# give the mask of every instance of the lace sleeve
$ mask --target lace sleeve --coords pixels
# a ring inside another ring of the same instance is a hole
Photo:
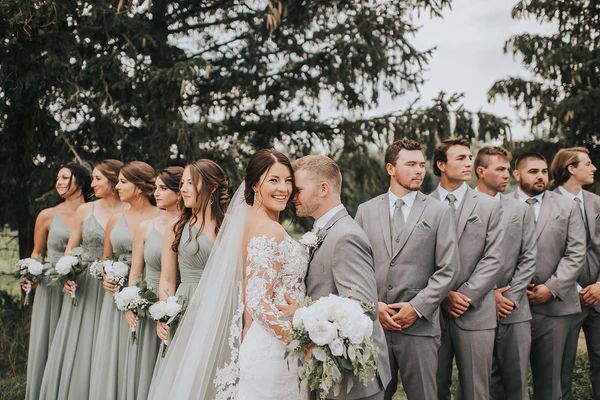
[[[247,248],[246,287],[245,293],[246,307],[253,320],[259,323],[281,340],[289,336],[291,329],[290,322],[285,320],[284,314],[277,309],[276,304],[273,303],[273,291],[274,285],[279,278],[279,272],[281,267],[279,250],[277,242],[273,239],[269,239],[263,236],[258,237],[253,237],[249,242]]]

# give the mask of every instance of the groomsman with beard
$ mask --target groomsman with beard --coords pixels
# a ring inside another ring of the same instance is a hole
[[[530,357],[535,399],[542,400],[556,400],[562,398],[561,383],[561,371],[566,342],[573,316],[581,312],[579,297],[576,288],[576,280],[583,268],[585,253],[585,230],[580,209],[575,201],[546,189],[548,182],[548,166],[544,157],[537,153],[526,153],[517,158],[513,174],[519,186],[513,197],[532,207],[536,221],[535,236],[537,243],[536,270],[527,292],[532,314],[532,340]]]
[[[440,185],[431,195],[445,203],[452,209],[455,216],[460,261],[460,265],[450,292],[442,304],[442,333],[437,376],[438,396],[440,400],[450,399],[450,390],[452,370],[452,360],[456,357],[459,376],[458,394],[457,399],[472,400],[488,399],[490,394],[490,383],[496,323],[496,305],[494,293],[497,272],[501,269],[503,245],[502,207],[499,202],[468,187],[467,182],[471,179],[473,160],[469,142],[463,138],[451,138],[443,141],[434,151],[433,162],[434,173],[440,177]]]
[[[385,399],[391,400],[397,389],[398,372],[408,399],[436,400],[436,374],[440,342],[439,305],[448,293],[459,262],[452,209],[419,191],[425,175],[425,160],[421,144],[410,139],[402,139],[393,143],[387,148],[385,156],[385,167],[390,179],[389,191],[360,205],[355,218],[365,231],[373,248],[379,302],[378,307],[380,321],[385,330],[390,360],[392,379],[386,390]]]
[[[494,349],[491,389],[491,398],[497,400],[529,400],[527,378],[531,340],[531,327],[530,322],[532,318],[526,293],[526,289],[535,271],[536,243],[534,235],[535,225],[532,209],[510,196],[502,195],[509,183],[511,154],[501,147],[487,146],[479,150],[475,160],[474,169],[478,179],[476,190],[496,198],[501,204],[503,211],[504,240],[503,245],[504,265],[497,276],[495,294],[498,319]]]
[[[565,400],[573,399],[571,387],[579,334],[583,326],[590,365],[590,375],[594,399],[600,399],[600,258],[600,196],[582,189],[582,186],[593,184],[596,169],[589,156],[589,152],[586,148],[577,147],[562,149],[556,154],[551,166],[551,171],[556,187],[555,191],[578,203],[584,219],[584,226],[586,230],[587,248],[584,266],[577,280],[582,311],[574,316],[567,340],[562,370],[562,395]]]

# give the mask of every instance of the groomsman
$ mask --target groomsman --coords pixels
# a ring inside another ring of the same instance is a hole
[[[434,151],[433,162],[434,173],[440,177],[440,185],[431,195],[446,203],[452,210],[455,216],[460,260],[460,266],[451,290],[442,304],[442,333],[437,376],[438,398],[441,400],[450,399],[452,360],[456,357],[459,376],[458,399],[475,400],[489,399],[490,383],[496,323],[496,305],[494,291],[496,276],[502,265],[503,238],[502,219],[502,208],[499,202],[468,187],[467,182],[471,179],[473,160],[469,141],[463,138],[450,138],[442,142]]]
[[[526,293],[526,289],[535,271],[536,243],[534,234],[535,226],[533,212],[527,205],[511,197],[503,195],[509,181],[511,154],[501,147],[487,146],[479,149],[474,166],[478,180],[476,190],[489,195],[499,200],[503,210],[504,239],[503,244],[504,265],[497,276],[495,294],[499,325],[496,329],[492,375],[491,398],[497,400],[529,400],[527,378],[531,340],[531,313]]]
[[[398,372],[408,399],[433,400],[437,398],[436,375],[440,342],[439,305],[448,293],[459,262],[452,209],[419,191],[425,176],[425,160],[421,144],[409,139],[402,139],[393,143],[387,148],[385,156],[385,167],[390,179],[389,191],[360,205],[355,218],[366,232],[373,248],[379,303],[379,318],[385,330],[391,367],[392,379],[386,390],[385,399],[392,399],[398,384]]]
[[[513,174],[519,186],[513,197],[529,205],[533,210],[536,222],[535,235],[537,243],[536,270],[527,293],[533,317],[532,322],[531,366],[533,378],[534,396],[536,400],[550,400],[561,399],[561,370],[567,337],[573,316],[581,311],[579,296],[576,289],[576,280],[583,268],[585,253],[585,229],[578,204],[567,197],[546,190],[548,183],[548,166],[544,157],[537,153],[526,153],[517,158]]]
[[[556,155],[551,166],[551,171],[556,187],[555,191],[578,203],[584,219],[584,226],[586,230],[587,250],[583,269],[578,278],[579,299],[582,305],[582,312],[574,316],[567,340],[562,370],[562,395],[565,400],[573,399],[571,388],[579,334],[583,326],[590,364],[590,375],[594,399],[600,399],[600,258],[600,196],[582,189],[582,186],[593,184],[596,169],[591,160],[587,149],[579,147],[560,149]]]

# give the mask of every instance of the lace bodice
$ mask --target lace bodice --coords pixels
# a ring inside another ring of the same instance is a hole
[[[285,333],[291,332],[291,325],[289,319],[277,309],[277,305],[286,304],[285,293],[289,294],[294,300],[301,301],[305,298],[305,290],[304,279],[308,265],[308,252],[303,246],[288,235],[278,244],[274,239],[263,236],[256,236],[250,239],[247,246],[247,264],[245,270],[246,283],[245,296],[245,308],[255,322],[259,323],[279,339],[283,339]]]

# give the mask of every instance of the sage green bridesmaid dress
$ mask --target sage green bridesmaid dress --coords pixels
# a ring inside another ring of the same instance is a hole
[[[99,306],[104,292],[100,281],[90,275],[86,269],[81,275],[76,291],[78,306],[73,306],[70,295],[64,295],[60,317],[44,374],[39,398],[49,400],[84,399],[88,398],[92,354],[96,333],[95,329],[99,318]],[[83,222],[82,229],[82,241],[81,246],[83,250],[82,259],[86,268],[95,260],[101,258],[103,252],[104,230],[97,221],[92,210],[92,215]]]
[[[159,340],[156,334],[156,323],[151,319],[140,318],[137,323],[136,332],[137,338],[136,343],[128,342],[126,357],[126,381],[121,398],[129,400],[143,400],[147,399],[159,348]],[[163,235],[154,227],[145,241],[144,250],[144,278],[147,284],[158,294],[161,263],[161,255]]]
[[[44,371],[60,314],[63,297],[62,288],[58,285],[49,285],[47,279],[37,285],[33,301],[28,355],[27,370],[26,399],[38,400]],[[47,261],[53,264],[57,262],[64,253],[69,237],[69,228],[55,215],[52,220],[47,239]]]
[[[116,308],[113,294],[105,292],[103,296],[99,326],[97,332],[92,361],[89,400],[118,400],[123,391],[125,380],[125,356],[130,334],[129,328],[123,313]],[[110,238],[114,255],[119,258],[123,258],[130,264],[131,258],[132,235],[123,216],[121,216],[110,233]]]

